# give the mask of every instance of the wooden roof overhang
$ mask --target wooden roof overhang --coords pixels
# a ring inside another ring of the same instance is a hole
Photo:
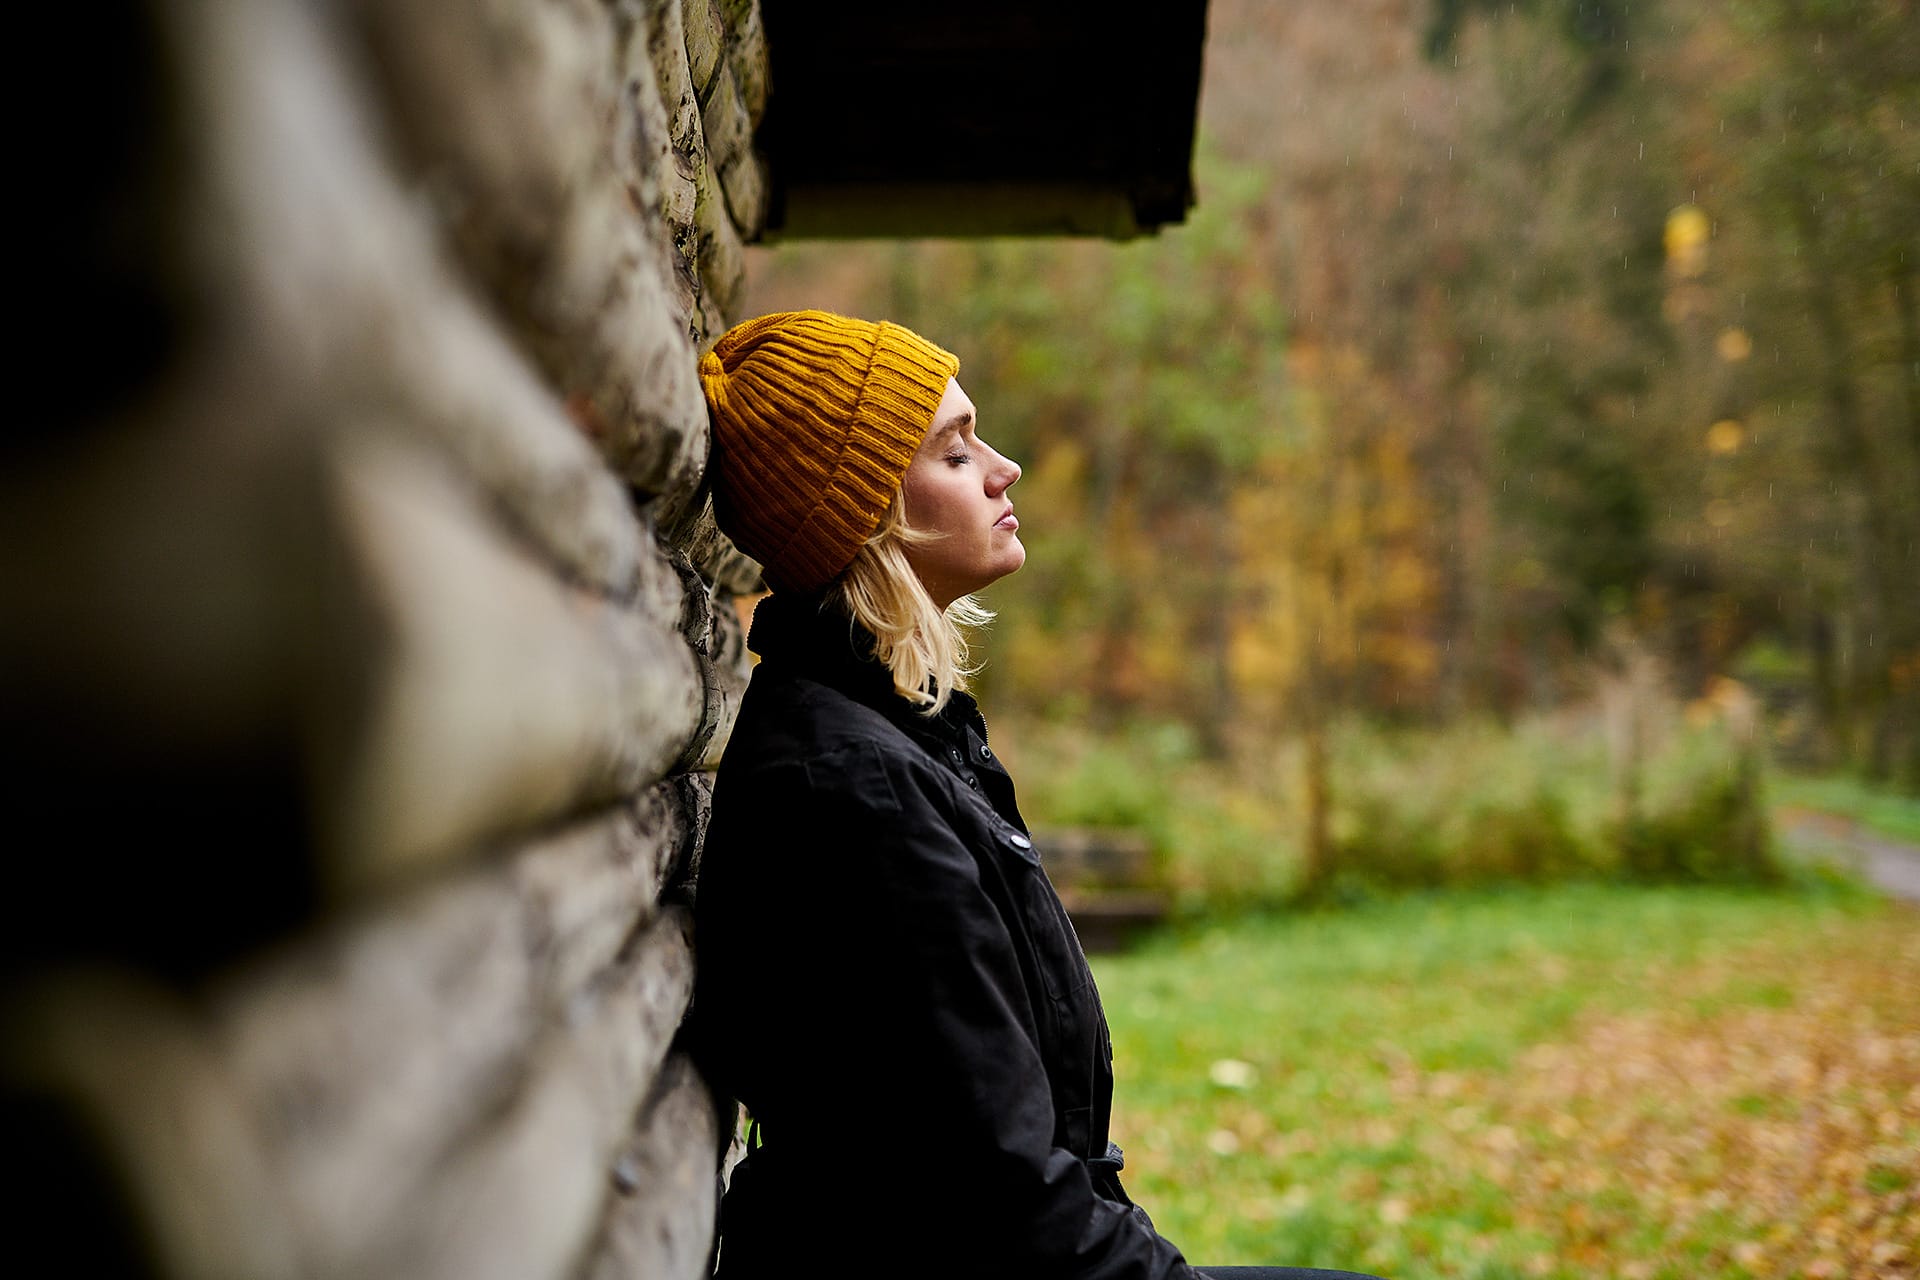
[[[1063,234],[1130,238],[1182,220],[1194,201],[1191,167],[1207,0],[1167,0],[1147,6],[983,0],[967,4],[923,5],[904,0],[762,0],[771,87],[758,138],[772,180],[766,238],[956,236]]]

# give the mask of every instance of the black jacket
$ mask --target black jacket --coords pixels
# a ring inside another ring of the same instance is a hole
[[[715,1087],[742,1100],[761,1126],[762,1143],[736,1171],[722,1213],[721,1274],[731,1280],[792,1273],[803,1260],[824,1262],[827,1274],[1185,1280],[1194,1273],[1120,1188],[1118,1150],[1108,1144],[1112,1080],[1110,1039],[1090,970],[1019,814],[1011,779],[993,756],[972,698],[957,693],[939,717],[926,718],[894,693],[888,672],[871,658],[871,638],[811,600],[773,596],[759,605],[749,644],[760,657],[721,765],[696,895],[695,1045]]]

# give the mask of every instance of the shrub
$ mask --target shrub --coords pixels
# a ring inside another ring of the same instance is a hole
[[[1393,893],[1509,883],[1540,883],[1582,879],[1685,883],[1770,881],[1778,877],[1757,767],[1713,724],[1677,732],[1642,762],[1637,804],[1627,816],[1597,718],[1564,715],[1531,719],[1511,727],[1469,721],[1438,730],[1385,730],[1350,722],[1334,735],[1330,784],[1331,875],[1317,886],[1301,882],[1307,823],[1300,749],[1286,741],[1243,746],[1228,760],[1205,759],[1187,733],[1167,726],[1136,726],[1111,738],[1086,739],[1065,726],[1023,726],[1018,732],[1029,817],[1039,823],[1129,827],[1145,832],[1155,853],[1156,873],[1183,911],[1233,911],[1314,902],[1348,902]]]

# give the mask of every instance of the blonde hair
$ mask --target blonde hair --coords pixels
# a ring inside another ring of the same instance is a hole
[[[875,636],[875,658],[890,669],[896,693],[916,704],[921,714],[931,716],[942,710],[955,690],[965,690],[978,665],[970,665],[970,648],[964,628],[983,626],[995,617],[970,594],[956,599],[943,611],[937,606],[907,559],[906,547],[942,536],[914,529],[907,524],[901,492],[897,490],[875,533],[862,545],[832,588],[848,615]]]

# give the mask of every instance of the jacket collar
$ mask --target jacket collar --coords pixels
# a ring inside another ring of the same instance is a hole
[[[954,691],[940,714],[928,718],[895,691],[889,670],[874,658],[875,637],[820,596],[776,593],[763,599],[756,608],[747,646],[766,663],[789,669],[836,689],[880,712],[915,737],[930,733],[965,744],[966,729],[971,728],[985,741],[986,729],[974,698],[964,691]]]
[[[757,605],[748,642],[770,675],[797,676],[817,681],[878,712],[971,786],[978,786],[1001,817],[1026,832],[1010,775],[988,749],[986,724],[972,695],[956,690],[940,713],[928,717],[895,691],[890,672],[874,658],[874,636],[818,596],[792,596],[775,593]]]

